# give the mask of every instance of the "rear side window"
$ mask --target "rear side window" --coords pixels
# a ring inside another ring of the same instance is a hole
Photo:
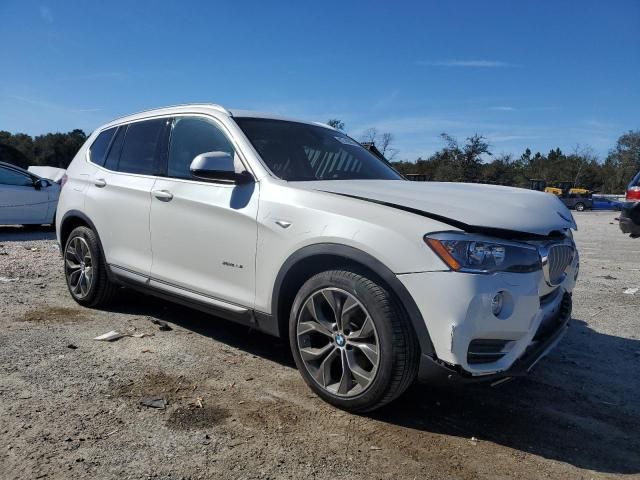
[[[636,186],[640,186],[640,172],[638,172],[636,176],[633,178],[628,187],[629,188]]]
[[[108,148],[115,133],[117,129],[116,127],[101,132],[91,146],[89,150],[90,158],[91,162],[100,166],[104,166],[105,161]]]
[[[168,119],[157,119],[134,123],[129,125],[124,139],[124,143],[120,157],[117,170],[121,172],[141,174],[155,175],[160,172],[161,140],[164,129]]]
[[[104,167],[110,170],[117,170],[118,166],[118,162],[124,141],[125,136],[127,128],[126,126],[122,126],[117,128],[118,129],[114,139],[110,148],[105,162]]]
[[[190,164],[196,156],[202,153],[220,151],[234,155],[234,150],[232,144],[220,129],[211,122],[201,118],[193,117],[181,117],[175,119],[171,135],[171,142],[168,161],[168,176],[176,178],[192,178],[190,171]]]

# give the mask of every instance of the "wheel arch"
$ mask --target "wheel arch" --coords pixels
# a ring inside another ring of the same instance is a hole
[[[397,299],[408,315],[419,342],[422,353],[430,355],[435,352],[425,323],[421,313],[411,295],[393,272],[381,262],[371,255],[356,248],[340,244],[323,243],[306,246],[298,250],[288,257],[280,269],[275,280],[271,303],[273,320],[278,331],[274,333],[283,338],[287,338],[290,310],[297,292],[307,279],[316,274],[329,269],[355,266],[371,274],[386,287]]]
[[[60,232],[59,236],[60,248],[63,255],[67,240],[71,232],[76,228],[80,226],[84,226],[93,230],[97,237],[98,245],[102,259],[106,262],[106,258],[103,247],[100,235],[95,225],[87,215],[80,211],[76,210],[69,210],[64,214],[60,223]],[[115,280],[109,268],[107,268],[107,275],[111,282]]]
[[[64,214],[60,224],[60,247],[64,250],[68,237],[74,229],[80,226],[86,226],[90,228],[99,236],[94,224],[84,213],[76,210],[70,210]]]

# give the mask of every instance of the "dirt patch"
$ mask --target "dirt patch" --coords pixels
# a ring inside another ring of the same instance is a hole
[[[621,235],[611,213],[589,212],[575,215],[581,229],[575,234],[581,251],[582,272],[574,294],[574,319],[565,338],[530,376],[496,388],[416,386],[387,407],[369,415],[352,415],[329,406],[311,393],[285,353],[282,342],[188,309],[134,293],[125,294],[111,309],[97,311],[77,306],[69,296],[54,240],[6,240],[0,236],[0,276],[20,279],[0,284],[0,478],[8,480],[31,478],[212,478],[224,480],[239,478],[380,479],[393,478],[446,479],[635,478],[640,474],[640,383],[637,308],[640,294],[623,294],[623,289],[640,287],[638,278],[640,241]],[[127,338],[110,343],[93,341],[94,336],[113,330],[155,332],[153,337]],[[167,402],[164,410],[141,405],[146,397],[160,397]],[[161,332],[148,319],[170,322],[173,331]]]
[[[203,404],[203,406],[191,405],[186,407],[180,406],[171,412],[166,422],[167,426],[174,429],[183,430],[206,429],[218,424],[231,416],[227,409],[215,405]]]
[[[308,412],[302,412],[294,408],[290,405],[281,403],[251,402],[240,404],[244,411],[240,412],[240,421],[244,424],[260,430],[265,430],[290,431],[295,430],[300,421],[302,415],[310,416]]]
[[[178,430],[187,430],[204,429],[220,423],[230,416],[229,410],[211,402],[212,392],[202,388],[182,375],[175,376],[162,372],[155,372],[147,375],[141,380],[118,385],[114,391],[114,395],[139,406],[141,399],[148,397],[158,397],[165,400],[168,414],[166,425],[170,428]],[[143,406],[139,408],[147,408]]]
[[[62,323],[78,321],[85,316],[84,310],[66,307],[50,307],[44,306],[29,310],[21,316],[17,317],[15,321],[45,323]]]
[[[137,401],[144,397],[157,396],[164,398],[167,404],[170,404],[197,399],[200,394],[195,392],[198,388],[197,383],[189,381],[182,375],[175,376],[162,372],[154,372],[146,375],[138,381],[128,382],[117,386],[114,390],[114,395],[120,397]]]

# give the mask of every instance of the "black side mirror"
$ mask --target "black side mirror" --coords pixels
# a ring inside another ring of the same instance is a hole
[[[41,179],[35,179],[33,183],[34,188],[37,190],[48,187],[51,183],[48,180],[40,178]]]
[[[232,155],[226,152],[217,151],[215,152],[207,152],[200,154],[194,158],[190,166],[191,173],[194,177],[207,180],[216,181],[239,184],[243,184],[253,182],[253,178],[250,173],[236,165]]]

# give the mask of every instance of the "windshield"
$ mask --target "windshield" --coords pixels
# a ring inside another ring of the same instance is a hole
[[[368,179],[382,179],[397,180],[403,178],[391,166],[371,153],[351,138],[337,131],[319,126],[289,121],[254,118],[234,118],[273,174],[284,180],[291,181]]]

